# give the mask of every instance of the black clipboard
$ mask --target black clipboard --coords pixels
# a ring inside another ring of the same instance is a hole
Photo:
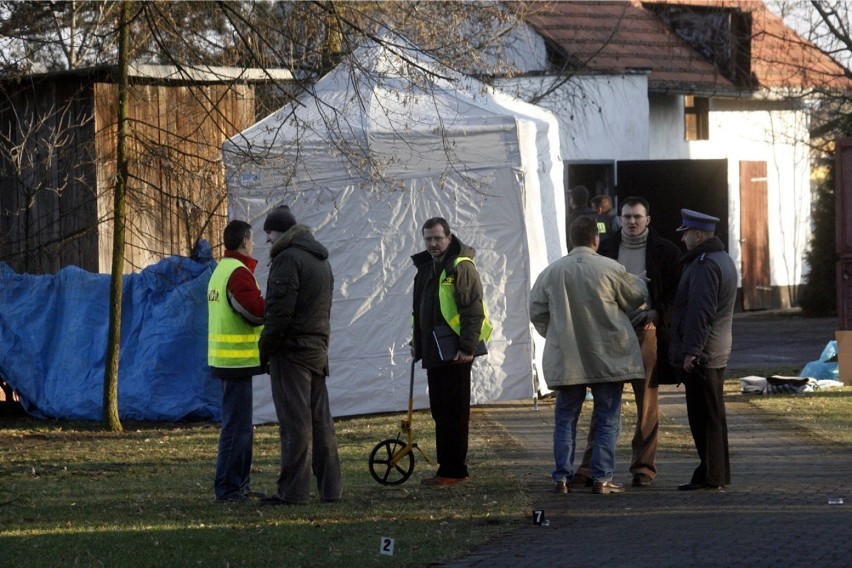
[[[460,346],[459,335],[454,332],[453,329],[446,325],[439,325],[434,328],[432,333],[440,359],[445,362],[454,360]],[[484,340],[481,340],[477,346],[474,356],[475,357],[487,354],[487,349]]]

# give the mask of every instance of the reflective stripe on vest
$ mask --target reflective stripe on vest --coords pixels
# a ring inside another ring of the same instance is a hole
[[[460,334],[461,329],[460,318],[454,294],[455,286],[454,281],[454,277],[448,277],[445,270],[440,274],[439,285],[439,302],[442,315],[450,327],[454,330],[456,334]],[[483,301],[483,309],[484,317],[480,335],[480,339],[487,341],[490,337],[493,327],[489,319],[487,309]],[[468,257],[457,257],[454,262],[454,268],[461,262],[466,261],[473,263],[472,259]]]
[[[260,366],[258,342],[263,326],[252,326],[231,308],[227,299],[227,286],[229,278],[235,270],[246,265],[236,259],[223,257],[211,276],[208,287],[208,365],[220,368],[247,368]]]

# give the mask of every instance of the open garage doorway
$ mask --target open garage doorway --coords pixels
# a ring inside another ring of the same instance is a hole
[[[570,195],[570,189],[579,185],[583,185],[589,190],[590,196],[601,195],[609,195],[615,203],[615,163],[611,161],[605,162],[565,162],[566,204]]]
[[[645,197],[651,205],[651,223],[658,233],[683,247],[676,229],[680,225],[682,208],[691,209],[719,217],[720,221],[717,227],[717,234],[728,248],[728,160],[651,160],[646,161],[623,161],[617,163],[616,188],[619,201],[633,195]]]

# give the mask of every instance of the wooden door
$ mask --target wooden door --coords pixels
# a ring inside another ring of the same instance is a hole
[[[766,162],[740,161],[740,241],[742,264],[742,278],[743,310],[768,309],[772,307],[772,292],[771,285],[768,222],[768,187]]]

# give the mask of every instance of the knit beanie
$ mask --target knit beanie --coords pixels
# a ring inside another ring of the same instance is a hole
[[[263,228],[264,232],[269,231],[276,231],[282,233],[284,233],[296,224],[296,220],[287,205],[277,207],[270,212],[265,220]]]

